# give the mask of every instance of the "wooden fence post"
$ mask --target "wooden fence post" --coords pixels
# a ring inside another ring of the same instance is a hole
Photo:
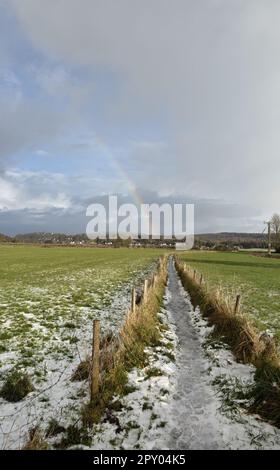
[[[203,276],[201,273],[200,280],[200,285],[202,285],[203,280]]]
[[[131,309],[132,313],[134,313],[136,308],[136,290],[133,286],[132,290],[131,299]]]
[[[154,279],[154,287],[156,285],[157,281],[157,274],[155,274]]]
[[[145,278],[144,283],[143,299],[143,300],[145,303],[147,299],[148,289],[148,280],[146,279]]]
[[[98,394],[99,390],[99,385],[100,369],[99,365],[100,355],[100,321],[98,320],[94,320],[93,323],[93,333],[92,352],[92,356],[91,379],[91,401],[93,401],[95,396]]]
[[[240,304],[241,296],[239,293],[236,297],[235,305],[234,309],[234,313],[238,313],[239,312]]]

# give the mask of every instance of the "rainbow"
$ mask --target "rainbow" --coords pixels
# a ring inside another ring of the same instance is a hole
[[[114,167],[115,171],[119,174],[121,178],[124,182],[126,187],[134,202],[140,209],[142,203],[143,205],[144,203],[142,197],[138,191],[136,186],[135,184],[118,160],[107,147],[103,144],[101,144],[101,145],[103,152],[109,161],[109,164]]]

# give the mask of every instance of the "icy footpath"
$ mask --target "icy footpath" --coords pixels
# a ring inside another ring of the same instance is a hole
[[[177,387],[171,403],[173,423],[168,444],[169,449],[255,449],[259,448],[268,449],[280,449],[280,434],[279,430],[262,421],[256,417],[247,415],[238,409],[230,418],[222,411],[222,394],[213,384],[213,378],[222,377],[228,380],[240,381],[244,384],[252,381],[253,367],[235,363],[230,352],[223,349],[213,351],[203,348],[203,344],[210,330],[198,311],[194,311],[188,295],[184,290],[172,262],[169,263],[169,281],[168,286],[169,300],[166,305],[170,317],[175,326],[175,330],[178,338],[179,352],[177,360]]]
[[[231,388],[235,391],[238,384],[244,386],[253,382],[254,367],[236,363],[231,353],[223,346],[206,341],[211,330],[198,310],[194,310],[188,295],[183,288],[172,261],[169,262],[169,278],[164,300],[164,306],[159,314],[162,323],[166,325],[163,334],[162,344],[155,348],[147,348],[150,363],[145,369],[134,369],[129,375],[130,392],[123,398],[115,397],[112,409],[108,410],[102,422],[93,428],[91,449],[165,449],[176,450],[205,449],[280,449],[280,431],[264,422],[256,416],[247,415],[242,409],[238,401],[231,403],[228,408],[224,406],[225,395]]]

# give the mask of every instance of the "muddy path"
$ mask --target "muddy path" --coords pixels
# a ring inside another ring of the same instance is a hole
[[[176,392],[173,397],[171,407],[172,422],[168,445],[169,449],[237,449],[280,448],[280,431],[257,418],[241,412],[235,419],[227,417],[222,411],[221,398],[218,390],[213,384],[213,368],[206,355],[203,347],[201,338],[193,320],[194,310],[187,294],[182,286],[172,260],[169,261],[169,278],[167,290],[167,298],[165,306],[169,313],[170,320],[174,327],[178,341],[177,372],[177,381]],[[220,373],[231,377],[236,375],[239,380],[253,373],[250,367],[238,364],[233,359],[229,351],[222,351],[220,354],[222,358],[222,365]]]

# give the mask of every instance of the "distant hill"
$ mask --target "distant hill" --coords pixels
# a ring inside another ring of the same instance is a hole
[[[226,247],[231,248],[238,247],[246,249],[251,248],[267,248],[267,235],[258,233],[247,233],[225,232],[220,233],[216,233],[200,234],[195,235],[195,243],[197,247],[201,246],[212,247]]]
[[[89,241],[86,234],[67,235],[62,233],[44,232],[31,232],[33,233],[20,234],[16,235],[15,238],[16,242],[25,243],[53,244],[61,244],[82,243],[88,243]]]
[[[222,233],[215,233],[195,234],[195,248],[226,249],[233,249],[238,248],[248,249],[267,248],[267,235],[258,233],[220,232]],[[88,244],[90,242],[86,234],[76,234],[72,235],[60,233],[46,232],[31,232],[33,233],[19,234],[12,238],[3,234],[0,234],[0,243],[6,242],[40,244],[52,244],[73,245]],[[137,245],[151,245],[156,246],[162,244],[164,240],[141,240],[137,241]],[[97,244],[104,245],[104,240],[97,240]],[[175,244],[175,240],[170,240],[169,246]],[[115,239],[113,244],[116,245],[118,244]]]
[[[1,233],[0,234],[0,243],[7,242],[12,242],[13,240],[13,238]]]
[[[267,238],[267,235],[263,233],[254,233],[232,232],[220,232],[218,233],[212,233],[196,234],[195,236],[196,238],[205,239],[225,240],[232,239],[238,240],[239,239],[255,239],[262,240]]]

